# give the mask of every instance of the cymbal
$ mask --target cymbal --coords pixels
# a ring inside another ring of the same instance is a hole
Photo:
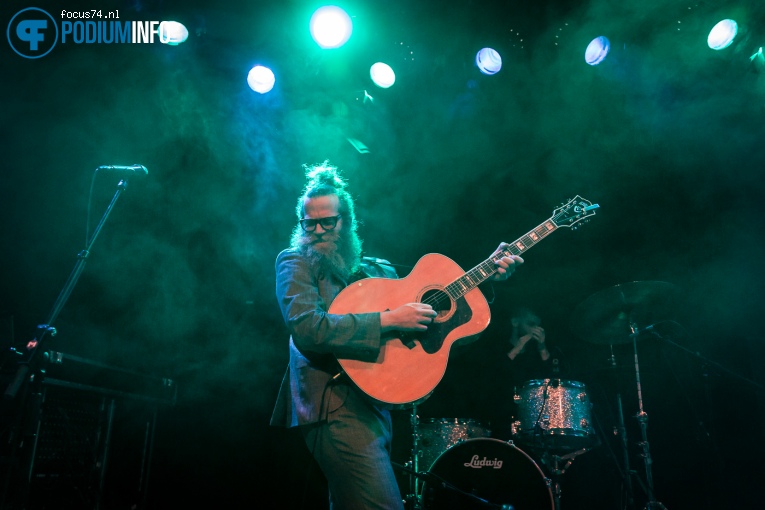
[[[675,285],[660,281],[636,281],[616,285],[591,295],[583,301],[575,308],[570,321],[572,331],[583,340],[598,344],[621,344],[631,342],[632,326],[643,328],[664,320],[672,319],[678,303],[679,291]]]

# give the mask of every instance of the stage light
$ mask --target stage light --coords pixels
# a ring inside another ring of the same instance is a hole
[[[173,21],[164,21],[160,23],[159,29],[160,42],[173,46],[179,45],[187,40],[189,34],[187,28],[181,23]]]
[[[586,63],[592,66],[600,64],[607,56],[610,50],[610,42],[608,38],[604,36],[599,36],[591,41],[587,47],[585,53],[585,59]]]
[[[252,68],[248,74],[247,79],[248,84],[252,90],[261,94],[264,94],[270,91],[274,87],[275,81],[274,73],[266,67],[258,65]]]
[[[310,31],[313,38],[319,46],[326,49],[337,48],[346,43],[350,37],[352,32],[352,21],[348,14],[342,9],[336,6],[325,6],[316,10],[312,16],[310,22]]]
[[[731,19],[724,19],[716,24],[709,33],[707,41],[710,48],[714,50],[721,50],[730,46],[738,33],[738,26],[737,22]]]
[[[370,74],[371,78],[376,85],[382,88],[390,88],[395,82],[395,74],[392,68],[388,65],[381,62],[377,62],[370,67]]]
[[[486,47],[478,51],[475,58],[476,65],[483,74],[489,75],[493,75],[500,71],[502,64],[502,60],[500,54],[494,49]]]

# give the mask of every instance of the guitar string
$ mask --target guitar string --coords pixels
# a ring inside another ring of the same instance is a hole
[[[440,310],[442,303],[447,303],[462,296],[482,283],[496,272],[496,262],[503,254],[518,255],[529,249],[558,228],[553,223],[551,228],[548,220],[520,238],[491,258],[483,262],[453,282],[447,285],[444,289],[433,293],[423,303],[431,305],[435,310]],[[464,285],[463,280],[469,281],[471,285]],[[536,235],[536,239],[532,237],[532,233]]]

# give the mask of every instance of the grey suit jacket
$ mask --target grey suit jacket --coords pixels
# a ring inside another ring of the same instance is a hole
[[[276,258],[276,296],[286,325],[290,334],[288,367],[283,378],[271,420],[271,425],[290,427],[313,423],[325,419],[327,414],[342,405],[349,391],[359,391],[341,379],[333,380],[341,371],[336,357],[347,359],[373,359],[378,356],[381,345],[380,313],[370,313],[338,315],[326,313],[332,302],[339,292],[349,283],[335,275],[324,271],[312,264],[294,249],[288,249],[281,252]],[[387,271],[382,276],[395,276],[395,272]]]

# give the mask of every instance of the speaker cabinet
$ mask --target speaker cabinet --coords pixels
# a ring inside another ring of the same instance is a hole
[[[139,509],[145,506],[157,413],[155,404],[66,387],[49,386],[45,385],[44,389],[29,492],[29,510]]]

